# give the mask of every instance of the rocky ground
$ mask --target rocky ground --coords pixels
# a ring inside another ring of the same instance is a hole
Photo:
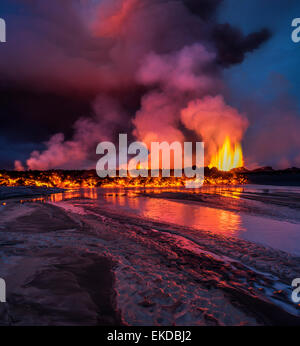
[[[15,199],[6,200],[5,205],[0,208],[0,276],[7,282],[7,303],[0,305],[0,325],[213,325],[300,325],[300,315],[298,307],[290,301],[290,282],[299,274],[300,258],[287,253],[240,239],[192,229],[111,210],[84,198],[74,198],[60,203],[26,202]],[[164,198],[179,198],[177,194]]]

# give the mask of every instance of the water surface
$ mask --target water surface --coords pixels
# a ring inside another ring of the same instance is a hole
[[[262,194],[274,193],[283,196],[290,194],[300,197],[300,188],[261,186],[249,185],[240,187],[214,187],[207,186],[197,191],[178,188],[172,189],[152,189],[148,188],[120,189],[116,188],[104,189],[99,188],[93,189],[81,189],[53,195],[49,199],[56,204],[67,200],[74,206],[78,203],[78,199],[89,199],[88,207],[104,208],[114,212],[123,213],[187,227],[206,231],[225,236],[232,236],[262,244],[300,256],[300,223],[294,220],[273,218],[259,215],[251,210],[233,211],[220,208],[217,203],[220,198],[226,197],[229,203],[234,200],[235,205],[247,201],[245,198],[247,194]],[[182,200],[176,200],[177,192],[186,192],[207,195],[214,195],[217,207],[207,206],[196,202],[192,203]],[[291,215],[300,215],[298,210],[266,203],[251,201],[252,204],[257,203],[258,207],[262,206],[271,210],[274,215],[287,209]],[[174,193],[174,199],[156,198],[152,197],[165,192]]]

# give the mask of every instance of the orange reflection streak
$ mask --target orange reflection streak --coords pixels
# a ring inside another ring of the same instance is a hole
[[[60,202],[64,200],[68,200],[80,198],[83,199],[90,199],[94,200],[98,199],[98,194],[97,189],[93,188],[86,188],[82,189],[79,189],[69,190],[62,193],[57,193],[44,197],[40,197],[32,199],[29,200],[33,202],[45,201],[49,201],[55,203]]]
[[[165,200],[163,199],[158,199],[158,200],[149,198],[145,199],[141,198],[126,199],[127,205],[133,209],[137,210],[143,216],[153,220],[158,220],[164,222],[186,226],[198,229],[209,229],[211,232],[228,236],[233,236],[242,231],[243,231],[241,216],[233,212],[220,209],[206,207]],[[166,209],[169,212],[161,212]]]
[[[94,188],[75,189],[45,197],[40,197],[33,199],[28,199],[27,201],[40,202],[50,201],[56,203],[65,200],[80,199],[90,199],[96,201],[91,203],[97,206],[99,201],[101,206],[103,201],[116,207],[118,211],[123,210],[154,220],[185,226],[200,230],[207,230],[218,234],[230,236],[236,236],[240,232],[244,231],[242,223],[241,216],[237,213],[230,211],[198,205],[160,198],[143,197],[143,193],[152,194],[158,194],[164,192],[180,192],[210,194],[216,194],[230,199],[239,198],[243,191],[243,187],[231,187],[205,186],[197,191],[188,191],[184,188],[175,188],[159,189],[155,188],[137,189],[117,189],[115,188],[111,190]]]
[[[242,187],[228,186],[230,187],[222,186],[210,186],[208,187],[203,187],[201,190],[202,193],[213,194],[217,194],[224,197],[228,197],[236,199],[239,199],[241,195],[244,191],[244,188]]]

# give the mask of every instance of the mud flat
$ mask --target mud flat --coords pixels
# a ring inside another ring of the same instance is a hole
[[[113,288],[115,278],[113,270],[115,264],[110,257],[92,252],[85,248],[85,244],[71,234],[80,229],[80,224],[67,215],[63,210],[52,206],[38,203],[22,204],[12,201],[7,201],[5,208],[0,211],[1,219],[0,224],[0,255],[1,259],[0,276],[6,280],[7,290],[7,304],[0,304],[0,325],[118,325],[122,324],[120,315],[116,306],[115,292]]]
[[[290,299],[290,283],[299,273],[300,259],[285,252],[233,237],[206,232],[126,213],[122,210],[112,210],[103,205],[95,204],[90,198],[75,198],[55,203],[28,202],[20,204],[15,200],[8,200],[6,205],[0,210],[0,276],[7,282],[7,304],[0,305],[0,324],[5,325],[220,325],[300,325],[300,310]]]

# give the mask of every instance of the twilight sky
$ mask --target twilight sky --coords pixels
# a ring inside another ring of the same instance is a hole
[[[228,133],[233,139],[242,141],[248,167],[271,165],[278,167],[300,166],[300,77],[298,70],[300,55],[300,45],[291,41],[291,20],[300,16],[300,3],[296,0],[264,0],[170,0],[69,0],[63,1],[21,0],[1,0],[0,15],[7,22],[7,43],[0,45],[0,115],[1,119],[0,138],[0,168],[14,169],[15,159],[26,168],[37,169],[62,168],[92,168],[95,164],[95,143],[108,139],[113,141],[119,133],[125,132],[140,140],[204,140],[207,144],[207,156],[214,152]]]

